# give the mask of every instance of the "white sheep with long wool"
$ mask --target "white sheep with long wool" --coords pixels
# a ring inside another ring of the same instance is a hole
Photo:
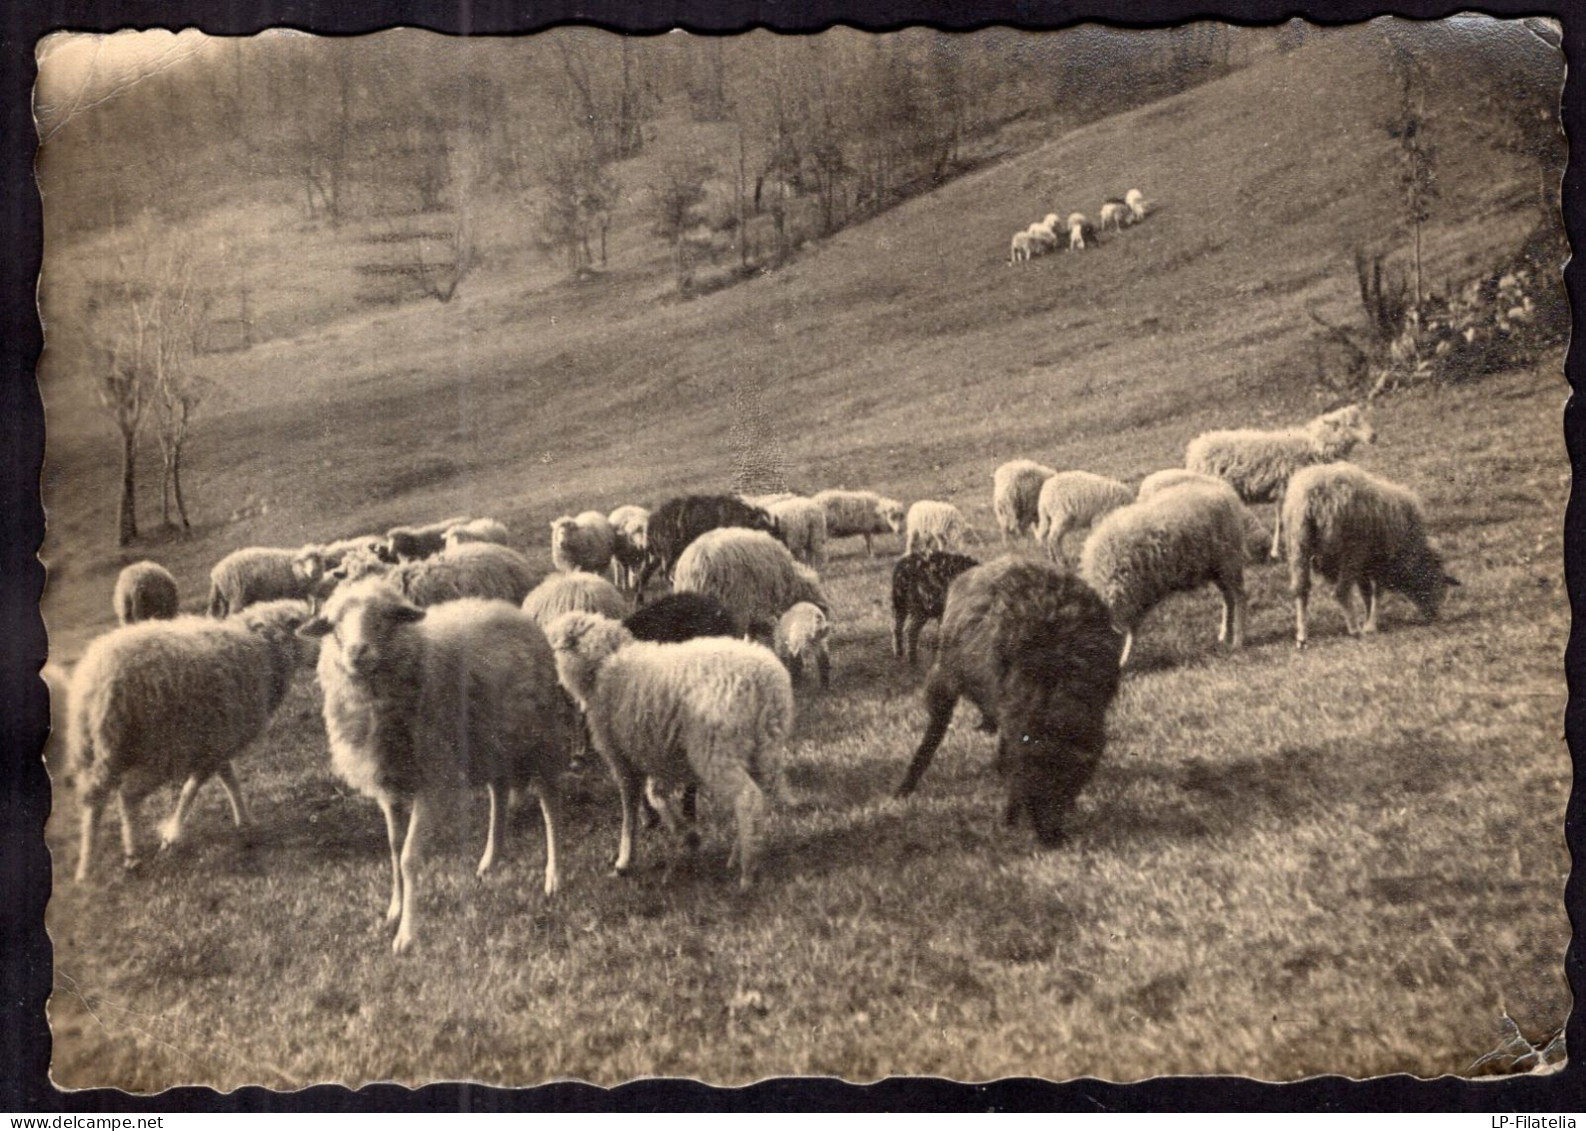
[[[1139,189],[1135,188],[1128,191],[1125,196],[1124,200],[1132,216],[1133,222],[1137,223],[1145,219],[1150,206]]]
[[[582,571],[552,573],[523,599],[521,607],[543,630],[558,616],[568,611],[590,611],[621,620],[631,611],[620,590],[602,576]]]
[[[208,611],[212,617],[222,617],[242,611],[254,603],[284,599],[307,600],[316,592],[319,582],[303,575],[295,566],[299,550],[267,547],[250,547],[233,551],[215,564],[210,573],[211,584]]]
[[[831,666],[829,644],[833,626],[826,611],[814,603],[803,601],[792,606],[782,614],[775,628],[772,648],[788,668],[794,679],[801,678],[805,661],[813,659],[817,669],[820,686],[824,689],[829,686]]]
[[[647,550],[647,530],[649,511],[645,507],[629,504],[615,508],[607,517],[613,536],[613,549],[610,570],[613,583],[624,589],[632,589],[643,566]]]
[[[162,846],[180,841],[185,817],[200,786],[211,777],[218,777],[229,799],[235,823],[241,828],[251,822],[232,764],[265,730],[307,651],[293,632],[310,614],[304,602],[287,600],[258,603],[223,620],[194,616],[148,620],[118,628],[92,641],[73,671],[67,698],[67,744],[69,773],[82,805],[77,881],[89,874],[99,816],[111,795],[115,795],[120,812],[123,853],[129,867],[138,860],[136,821],[139,802],[157,787],[182,783],[174,811],[159,827]]]
[[[1042,485],[1055,474],[1056,470],[1028,459],[1016,459],[1001,464],[993,474],[993,510],[1005,545],[1015,539],[1023,537],[1038,521],[1038,502]]]
[[[552,560],[556,569],[564,572],[579,570],[595,573],[606,572],[614,552],[615,536],[611,525],[605,514],[590,510],[574,516],[564,515],[551,522],[551,544]]]
[[[1101,230],[1106,231],[1109,226],[1115,231],[1121,232],[1122,227],[1129,223],[1132,216],[1132,212],[1124,201],[1118,200],[1108,200],[1102,206],[1099,216]]]
[[[936,500],[920,500],[910,506],[905,521],[905,554],[928,550],[957,551],[967,540],[980,541],[959,509],[953,504]]]
[[[490,542],[463,543],[428,558],[409,560],[393,567],[373,555],[351,553],[329,577],[344,585],[373,576],[382,578],[412,603],[424,607],[467,597],[502,600],[518,606],[539,580],[528,558],[518,551]]]
[[[507,527],[498,520],[491,518],[477,518],[468,522],[449,527],[444,534],[444,549],[451,549],[463,544],[475,542],[488,542],[507,546],[510,536]]]
[[[796,560],[786,546],[765,532],[733,527],[710,530],[693,541],[679,558],[674,573],[674,592],[695,592],[716,598],[729,610],[738,633],[769,639],[783,613],[798,602],[807,601],[829,611],[830,605],[815,571]]]
[[[1066,560],[1063,544],[1064,537],[1071,532],[1091,527],[1105,515],[1136,500],[1135,492],[1126,485],[1112,478],[1081,470],[1071,470],[1054,474],[1043,483],[1037,503],[1036,541],[1043,546],[1047,557],[1054,561]]]
[[[388,530],[381,547],[381,556],[388,561],[405,561],[422,559],[437,554],[445,548],[445,537],[447,530],[473,522],[472,516],[460,515],[425,524],[397,526]]]
[[[905,522],[905,509],[899,501],[865,490],[825,489],[811,498],[826,510],[828,540],[863,535],[867,555],[874,557],[873,537],[878,534],[902,533]]]
[[[119,624],[126,625],[149,619],[171,619],[179,613],[179,594],[176,580],[170,572],[156,562],[146,560],[129,564],[119,574],[112,593],[112,605]]]
[[[562,684],[584,709],[593,744],[615,776],[621,802],[621,827],[614,869],[620,875],[630,870],[641,786],[670,831],[682,833],[685,816],[678,798],[695,784],[736,817],[735,850],[742,888],[750,886],[755,875],[769,802],[782,796],[781,766],[795,718],[790,674],[769,650],[755,643],[719,637],[702,637],[680,643],[637,642],[623,625],[594,614],[574,612],[558,618],[547,631]]]
[[[306,545],[297,551],[293,559],[293,568],[299,577],[312,584],[316,585],[343,562],[349,554],[373,555],[378,553],[384,539],[373,534],[329,542]]]
[[[1056,232],[1047,223],[1034,223],[1026,230],[1030,240],[1032,255],[1038,256],[1058,251],[1059,245],[1059,240]]]
[[[1436,619],[1448,588],[1461,583],[1445,571],[1441,558],[1428,544],[1423,504],[1415,492],[1344,461],[1303,468],[1291,477],[1282,506],[1284,540],[1295,604],[1297,647],[1306,647],[1308,600],[1313,571],[1334,584],[1334,596],[1344,612],[1346,629],[1351,635],[1376,633],[1382,589],[1396,590],[1412,601],[1427,620]],[[1359,590],[1366,612],[1364,622],[1355,623],[1350,593]]]
[[[1114,626],[1125,638],[1120,664],[1127,661],[1138,624],[1155,605],[1172,593],[1193,591],[1208,583],[1217,586],[1225,607],[1218,640],[1238,649],[1243,642],[1247,603],[1242,574],[1247,551],[1239,502],[1224,490],[1187,483],[1141,503],[1137,502],[1113,511],[1092,529],[1080,556],[1080,575],[1109,606]]]
[[[572,710],[558,687],[555,664],[543,632],[525,612],[498,600],[461,599],[421,610],[382,580],[371,578],[337,589],[320,614],[302,627],[301,635],[322,639],[318,669],[333,771],[352,788],[377,802],[385,818],[392,874],[386,921],[398,923],[392,950],[405,951],[415,942],[420,898],[419,861],[432,826],[448,820],[473,787],[484,786],[490,799],[487,837],[477,874],[486,875],[502,850],[508,789],[528,785],[538,793],[547,841],[543,891],[548,898],[558,890],[557,829],[560,818],[560,777],[567,765],[573,730]]]
[[[765,508],[781,529],[783,542],[798,560],[813,566],[823,565],[826,557],[827,523],[825,507],[811,499],[794,496],[773,502]]]
[[[1009,265],[1030,261],[1034,256],[1034,242],[1028,230],[1021,230],[1013,235],[1010,242]]]
[[[1068,242],[1070,250],[1085,250],[1089,243],[1095,243],[1095,227],[1082,212],[1074,212],[1068,216],[1065,224],[1069,238]]]
[[[1144,502],[1168,490],[1187,484],[1194,484],[1228,491],[1238,497],[1231,484],[1221,478],[1182,468],[1168,468],[1149,474],[1141,482],[1137,490],[1136,501]],[[1241,516],[1245,529],[1248,562],[1257,563],[1267,560],[1271,533],[1250,508],[1241,502]]]

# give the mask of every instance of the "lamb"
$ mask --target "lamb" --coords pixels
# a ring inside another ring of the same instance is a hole
[[[829,642],[832,626],[829,618],[824,610],[811,602],[799,602],[785,611],[776,626],[774,634],[774,651],[787,667],[794,681],[801,678],[805,658],[813,657],[817,667],[820,685],[823,690],[829,687],[830,667]]]
[[[993,474],[993,508],[1005,546],[1013,539],[1022,537],[1036,524],[1038,517],[1038,501],[1042,485],[1055,474],[1055,470],[1027,459],[1017,459],[1001,464]]]
[[[542,630],[557,616],[565,612],[577,610],[596,612],[618,620],[628,614],[627,602],[617,588],[601,576],[580,571],[567,573],[554,573],[546,578],[524,598],[521,607]]]
[[[560,816],[559,775],[566,769],[573,727],[571,710],[557,683],[555,664],[544,635],[527,614],[498,600],[460,599],[425,610],[410,603],[385,581],[371,578],[338,589],[319,615],[302,626],[300,635],[323,640],[317,668],[333,770],[351,787],[376,801],[384,814],[390,850],[393,888],[385,919],[398,923],[392,950],[401,954],[414,944],[420,899],[419,860],[430,826],[472,786],[485,785],[489,798],[488,832],[478,874],[488,873],[500,851],[508,787],[529,785],[538,793],[546,834],[545,896],[558,891],[557,827]]]
[[[1282,505],[1282,526],[1296,613],[1296,646],[1304,649],[1307,639],[1307,608],[1312,570],[1334,584],[1334,595],[1344,612],[1346,629],[1351,635],[1376,633],[1381,589],[1392,589],[1408,597],[1427,620],[1436,619],[1448,587],[1461,584],[1444,570],[1440,557],[1427,543],[1422,502],[1413,492],[1344,461],[1303,468],[1292,476]],[[1355,625],[1350,598],[1351,589],[1358,589],[1366,608],[1365,622]]]
[[[1057,251],[1059,246],[1058,238],[1054,230],[1041,223],[1034,223],[1027,230],[1032,254],[1036,256]]]
[[[673,575],[680,556],[696,538],[708,531],[725,528],[745,528],[780,535],[776,521],[763,509],[750,505],[732,495],[693,495],[672,498],[652,512],[647,528],[647,557],[637,585],[640,596],[657,567],[667,576]]]
[[[519,606],[539,580],[528,558],[519,552],[491,542],[463,543],[427,559],[411,560],[392,567],[372,555],[349,554],[340,567],[327,576],[345,585],[371,576],[382,577],[412,603],[422,608],[466,597],[501,599]]]
[[[905,554],[927,549],[954,550],[967,538],[975,538],[974,533],[957,507],[950,503],[923,499],[911,505],[906,517]]]
[[[455,527],[466,525],[474,521],[470,516],[455,516],[438,522],[417,526],[399,526],[388,530],[380,552],[383,559],[389,562],[402,562],[427,558],[441,552],[445,547],[445,536],[447,531]]]
[[[1193,483],[1221,489],[1237,495],[1227,480],[1181,468],[1171,468],[1151,473],[1142,480],[1137,490],[1136,501],[1143,502],[1165,491],[1187,483]],[[1247,545],[1247,562],[1258,563],[1267,560],[1271,534],[1252,510],[1241,503],[1240,509]]]
[[[1245,503],[1280,501],[1290,476],[1304,466],[1335,461],[1347,456],[1359,442],[1375,443],[1375,434],[1360,404],[1352,404],[1317,417],[1303,426],[1276,431],[1240,430],[1206,432],[1192,440],[1186,450],[1185,468],[1228,480]],[[1278,557],[1281,543],[1281,510],[1273,531],[1272,556]]]
[[[582,570],[593,573],[602,573],[607,569],[614,553],[615,534],[606,516],[596,511],[585,511],[576,516],[563,515],[551,523],[551,553],[554,567],[563,572]]]
[[[1065,225],[1069,234],[1069,250],[1084,250],[1090,243],[1094,243],[1096,238],[1095,228],[1082,212],[1074,212],[1069,215]]]
[[[1120,663],[1128,661],[1134,632],[1147,612],[1170,593],[1195,590],[1210,581],[1223,596],[1224,614],[1218,638],[1236,648],[1242,646],[1247,602],[1243,582],[1243,565],[1247,551],[1240,505],[1226,490],[1187,483],[1141,503],[1134,503],[1111,512],[1092,530],[1081,552],[1080,575],[1109,605],[1114,625],[1125,638]]]
[[[768,505],[768,511],[781,531],[783,541],[796,558],[808,565],[819,566],[824,564],[827,535],[827,523],[825,507],[811,499],[794,496]]]
[[[867,556],[874,556],[873,535],[891,533],[902,533],[906,515],[901,503],[869,491],[853,491],[842,489],[830,489],[818,493],[812,498],[826,510],[828,540],[863,535]]]
[[[724,528],[703,533],[681,554],[674,572],[674,590],[707,594],[718,599],[731,613],[737,634],[768,637],[786,609],[805,600],[828,612],[831,608],[814,570],[797,562],[786,547],[766,533],[738,528]]]
[[[1115,231],[1121,232],[1121,228],[1132,218],[1132,212],[1124,201],[1118,200],[1109,200],[1103,204],[1100,213],[1100,227],[1104,232],[1110,224]]]
[[[252,823],[231,764],[262,734],[285,694],[304,652],[293,632],[310,615],[304,602],[285,600],[259,603],[222,621],[196,616],[149,620],[120,627],[92,641],[73,673],[67,698],[68,769],[82,804],[80,852],[75,877],[80,883],[89,875],[98,820],[110,795],[115,794],[120,814],[123,851],[128,868],[139,861],[135,820],[141,799],[166,783],[183,783],[173,812],[159,827],[162,847],[181,841],[185,817],[200,786],[212,776],[220,779],[238,827]]]
[[[1028,262],[1034,255],[1032,238],[1027,230],[1022,230],[1012,236],[1010,244],[1009,265],[1013,265],[1023,262]]]
[[[894,567],[892,576],[893,652],[896,657],[904,658],[906,638],[907,661],[911,667],[916,663],[918,639],[926,621],[942,618],[949,586],[958,575],[979,564],[975,558],[936,550],[902,556]]]
[[[702,636],[738,636],[739,632],[730,611],[716,598],[704,593],[678,592],[669,594],[638,610],[626,618],[624,625],[637,640],[657,642],[676,643]]]
[[[119,573],[112,595],[112,603],[119,625],[126,625],[150,619],[172,619],[179,612],[179,596],[176,580],[170,572],[156,562],[144,560],[128,565]]]
[[[253,603],[283,599],[307,600],[314,594],[318,586],[293,567],[299,551],[279,548],[252,547],[234,551],[223,558],[212,568],[208,611],[210,616],[219,618],[240,612]]]
[[[447,550],[469,542],[488,542],[507,546],[510,535],[504,524],[492,518],[480,518],[448,528],[443,537],[443,545]]]
[[[1137,223],[1145,219],[1149,207],[1140,190],[1132,189],[1125,194],[1125,204],[1129,209],[1132,216],[1133,222]]]
[[[996,766],[1009,783],[1004,818],[1010,824],[1027,815],[1042,846],[1051,847],[1063,842],[1068,815],[1104,752],[1106,715],[1119,687],[1119,643],[1102,600],[1078,578],[1056,566],[1040,561],[1005,558],[969,569],[954,580],[948,592],[937,655],[925,685],[928,727],[896,795],[903,797],[913,792],[945,735],[958,699],[965,695],[980,707],[984,726],[999,732]]]
[[[573,612],[554,620],[548,633],[562,684],[584,709],[594,745],[613,772],[621,800],[621,829],[614,871],[621,876],[631,868],[640,783],[670,831],[679,832],[683,823],[674,796],[695,783],[736,815],[736,850],[742,888],[751,886],[758,862],[761,831],[769,808],[766,794],[781,795],[781,763],[795,716],[790,675],[770,651],[754,643],[706,636],[676,644],[637,642],[623,626],[594,614]]]
[[[1064,561],[1063,538],[1071,531],[1091,527],[1105,515],[1136,500],[1134,491],[1119,481],[1089,472],[1076,470],[1058,473],[1047,480],[1041,488],[1037,506],[1038,522],[1035,537],[1045,548],[1046,556],[1053,561]]]
[[[624,589],[632,589],[645,560],[646,550],[646,534],[649,515],[648,509],[635,505],[624,505],[615,509],[606,518],[613,531],[613,554],[611,564],[612,582]]]

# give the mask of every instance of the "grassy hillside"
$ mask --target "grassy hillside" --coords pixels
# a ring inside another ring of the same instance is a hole
[[[1112,742],[1070,848],[1045,855],[999,825],[989,741],[960,720],[915,800],[887,799],[923,726],[917,679],[887,653],[887,560],[841,545],[826,572],[839,625],[833,692],[802,691],[789,776],[805,800],[776,825],[765,883],[741,896],[725,881],[726,815],[710,813],[701,857],[661,873],[675,852],[651,836],[636,880],[606,878],[616,804],[602,773],[580,777],[567,834],[566,901],[537,896],[538,822],[525,814],[504,876],[476,887],[456,852],[447,858],[427,959],[392,963],[379,924],[385,848],[376,811],[328,775],[312,680],[305,674],[242,775],[264,829],[240,847],[207,791],[196,810],[191,847],[136,876],[60,888],[49,913],[57,948],[56,1081],[150,1089],[199,1078],[222,1086],[452,1077],[519,1083],[561,1075],[611,1082],[651,1072],[734,1082],[779,1073],[1097,1076],[1461,1072],[1494,1046],[1504,1010],[1534,1039],[1564,1022],[1562,816],[1569,766],[1559,727],[1566,616],[1559,541],[1567,470],[1558,424],[1560,359],[1460,390],[1418,389],[1377,406],[1378,445],[1357,458],[1425,495],[1435,541],[1465,583],[1431,627],[1390,597],[1382,637],[1351,641],[1325,599],[1314,602],[1312,650],[1296,655],[1283,570],[1252,569],[1251,647],[1236,656],[1214,650],[1214,597],[1174,597],[1146,623],[1112,721]],[[535,257],[508,204],[493,223],[506,237],[454,301],[373,308],[345,299],[357,234],[298,231],[283,213],[236,226],[275,254],[258,264],[259,285],[307,295],[293,333],[227,359],[226,400],[203,418],[191,455],[195,537],[118,552],[112,542],[118,470],[110,437],[87,429],[66,372],[44,377],[51,422],[47,615],[56,657],[69,662],[109,621],[109,590],[124,559],[157,556],[200,605],[209,564],[234,546],[299,543],[462,510],[497,515],[547,566],[546,523],[560,513],[728,486],[744,420],[776,440],[797,489],[844,484],[958,502],[988,536],[990,471],[1014,455],[1129,478],[1181,462],[1184,442],[1209,425],[1301,421],[1336,399],[1316,381],[1307,306],[1339,322],[1354,317],[1353,247],[1403,243],[1383,113],[1392,85],[1372,32],[1354,31],[1058,138],[809,248],[791,266],[692,303],[668,300],[665,253],[636,222],[616,235],[610,271],[575,284]],[[1444,191],[1428,236],[1431,280],[1460,279],[1511,254],[1533,225],[1524,168],[1452,128],[1440,140]],[[1148,221],[1088,252],[1006,267],[1008,235],[1049,211],[1087,210],[1136,185],[1159,205]],[[50,835],[58,863],[70,867],[75,807],[63,797]],[[1433,100],[1452,121],[1463,95],[1451,87]]]

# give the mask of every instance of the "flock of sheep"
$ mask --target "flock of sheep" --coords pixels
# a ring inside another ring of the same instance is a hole
[[[551,526],[552,573],[542,579],[499,521],[463,516],[318,546],[238,549],[213,566],[208,616],[178,616],[176,580],[155,562],[127,566],[112,596],[120,626],[92,642],[72,676],[68,696],[68,768],[83,805],[77,879],[88,876],[100,814],[115,797],[127,863],[137,861],[136,805],[158,786],[181,784],[175,810],[158,828],[163,845],[177,842],[196,790],[218,776],[239,827],[250,820],[232,764],[264,730],[300,665],[316,664],[332,770],[383,810],[391,855],[390,920],[399,953],[414,943],[423,889],[418,861],[443,806],[483,786],[490,804],[481,875],[499,858],[510,797],[523,788],[538,795],[546,837],[544,893],[557,892],[562,776],[587,742],[609,768],[621,803],[615,871],[630,869],[638,823],[646,814],[692,845],[697,791],[736,818],[734,858],[743,886],[753,879],[768,816],[785,796],[778,767],[795,722],[793,675],[810,662],[827,685],[834,616],[819,575],[831,540],[861,536],[872,558],[875,537],[902,533],[905,551],[891,571],[892,650],[912,665],[923,625],[939,618],[936,657],[924,686],[928,725],[897,793],[912,792],[946,732],[958,698],[971,698],[998,739],[997,767],[1007,782],[1006,819],[1029,821],[1043,845],[1061,842],[1067,815],[1104,751],[1106,718],[1142,618],[1168,594],[1214,585],[1224,600],[1219,639],[1237,648],[1244,636],[1246,564],[1286,555],[1302,648],[1312,571],[1331,581],[1351,632],[1375,632],[1382,589],[1398,590],[1432,618],[1451,580],[1427,542],[1421,505],[1411,492],[1343,461],[1357,443],[1376,440],[1362,407],[1351,405],[1289,430],[1207,432],[1188,444],[1185,467],[1151,473],[1135,489],[1103,476],[1016,459],[995,470],[992,503],[1005,548],[1031,537],[1044,552],[1006,555],[984,564],[960,551],[976,535],[955,505],[927,499],[908,506],[866,490],[752,497],[702,495],[559,518]],[[1247,504],[1277,503],[1272,537]],[[670,594],[645,602],[654,574],[670,577]],[[1073,566],[1064,538],[1089,530]],[[1357,626],[1350,597],[1358,588],[1367,612]]]
[[[1082,212],[1073,212],[1060,224],[1060,215],[1054,212],[1013,235],[1010,246],[1009,265],[1025,262],[1044,254],[1057,251],[1064,245],[1059,236],[1059,229],[1067,233],[1067,249],[1078,252],[1096,244],[1098,227]],[[1107,198],[1099,212],[1100,230],[1105,231],[1109,226],[1120,233],[1123,228],[1144,220],[1150,207],[1139,189],[1131,189],[1123,199]]]

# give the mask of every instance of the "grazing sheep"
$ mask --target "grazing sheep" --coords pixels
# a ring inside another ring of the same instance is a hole
[[[905,512],[901,503],[869,491],[853,491],[842,489],[830,489],[818,493],[812,498],[826,510],[828,540],[863,535],[867,555],[874,557],[873,535],[889,533],[900,533],[904,530]]]
[[[1042,485],[1055,474],[1056,470],[1027,459],[1017,459],[1001,464],[993,474],[993,508],[1005,545],[1014,539],[1022,537],[1036,524],[1038,517],[1038,501]]]
[[[1094,226],[1082,213],[1076,212],[1069,215],[1065,225],[1069,234],[1069,250],[1084,250],[1088,245],[1096,242],[1096,234]]]
[[[82,805],[81,844],[75,879],[82,882],[89,873],[98,819],[111,793],[117,795],[124,855],[129,868],[139,859],[135,823],[139,803],[149,792],[168,783],[182,782],[175,810],[159,827],[163,847],[181,840],[185,816],[201,784],[218,776],[229,800],[236,825],[251,823],[232,764],[264,730],[289,687],[293,671],[305,653],[293,632],[309,615],[305,603],[286,600],[259,603],[222,621],[193,616],[145,621],[119,628],[92,641],[73,673],[68,694],[68,765]]]
[[[965,539],[979,540],[957,507],[950,503],[923,499],[911,505],[906,517],[905,554],[927,549],[956,550]]]
[[[1047,557],[1054,561],[1064,561],[1063,538],[1071,531],[1091,527],[1109,512],[1135,501],[1135,492],[1119,481],[1089,472],[1076,470],[1058,473],[1046,480],[1041,488],[1037,506],[1038,522],[1035,537],[1044,547]]]
[[[1055,231],[1043,224],[1037,223],[1032,225],[1027,229],[1032,255],[1037,256],[1057,251],[1059,247],[1059,241]]]
[[[830,606],[814,570],[797,562],[785,546],[764,532],[737,528],[723,528],[706,532],[693,541],[678,560],[674,574],[674,591],[705,593],[718,599],[731,612],[737,635],[754,635],[769,638],[774,626],[785,611],[798,602],[808,601],[829,612]]]
[[[1120,200],[1109,200],[1103,204],[1100,213],[1100,228],[1104,231],[1110,226],[1116,231],[1121,232],[1122,227],[1129,222],[1132,214],[1126,203]]]
[[[1034,255],[1032,238],[1027,230],[1023,230],[1013,235],[1010,242],[1009,265],[1013,265],[1023,262],[1028,262]]]
[[[608,567],[614,552],[615,534],[606,516],[596,511],[587,511],[575,516],[563,515],[550,524],[552,561],[556,569],[565,572],[579,570],[595,573],[603,573]]]
[[[366,535],[327,543],[306,545],[299,550],[293,560],[293,569],[303,580],[317,585],[329,573],[338,567],[348,554],[378,554],[383,540],[378,536]]]
[[[372,576],[383,578],[412,603],[422,608],[466,597],[503,600],[519,606],[539,580],[528,558],[519,552],[491,542],[464,543],[426,559],[411,560],[393,567],[370,555],[348,554],[340,567],[327,576],[343,585]]]
[[[618,589],[603,577],[580,571],[567,573],[555,573],[547,577],[524,598],[521,607],[542,630],[557,616],[565,612],[577,610],[595,612],[618,620],[628,614],[627,602]]]
[[[562,684],[584,708],[593,742],[613,773],[621,800],[621,829],[614,869],[620,876],[630,870],[640,785],[670,831],[680,832],[684,820],[674,795],[696,784],[736,816],[740,886],[747,888],[754,878],[769,794],[782,794],[780,766],[795,716],[790,674],[769,650],[750,642],[708,636],[674,644],[637,642],[623,626],[594,614],[574,612],[558,617],[548,632]]]
[[[778,621],[774,634],[774,651],[787,667],[795,681],[801,678],[805,658],[814,656],[822,689],[829,688],[830,666],[829,641],[833,625],[824,610],[811,602],[799,602],[788,609]]]
[[[732,495],[691,495],[670,499],[652,512],[647,528],[647,557],[637,585],[640,598],[652,574],[658,567],[667,576],[673,575],[680,556],[695,539],[708,531],[725,528],[743,528],[761,531],[780,537],[780,530],[775,520],[763,509],[749,504]]]
[[[644,564],[646,549],[646,533],[649,516],[649,509],[634,505],[624,505],[613,510],[606,518],[613,531],[613,554],[611,564],[612,582],[625,590],[634,588],[638,573]]]
[[[937,551],[906,554],[897,561],[892,574],[893,652],[896,657],[904,657],[906,640],[907,661],[912,667],[916,662],[918,639],[926,621],[942,617],[949,585],[958,575],[979,564],[976,559],[960,554]]]
[[[441,521],[417,526],[400,526],[389,529],[379,553],[386,562],[394,562],[424,559],[439,553],[445,548],[445,533],[452,528],[466,525],[474,521],[470,516],[455,516]]]
[[[253,603],[283,599],[307,600],[318,586],[293,568],[299,551],[288,549],[252,547],[234,551],[223,558],[210,570],[211,585],[208,612],[213,617],[223,617],[240,612]]]
[[[827,539],[827,523],[825,507],[811,499],[794,496],[769,504],[768,511],[780,529],[784,543],[797,559],[809,565],[820,566],[825,562],[825,547]]]
[[[638,610],[626,618],[624,625],[637,640],[670,643],[676,643],[702,636],[719,636],[734,637],[740,634],[729,609],[714,597],[704,593],[678,592],[669,594]]]
[[[419,898],[418,867],[424,840],[435,820],[448,818],[447,803],[460,801],[470,786],[485,785],[489,796],[489,828],[478,872],[482,876],[493,866],[503,835],[507,788],[530,784],[539,795],[546,836],[545,895],[554,895],[559,883],[556,843],[560,804],[559,777],[567,765],[573,714],[558,687],[554,662],[543,633],[525,612],[498,601],[463,599],[421,610],[380,579],[367,579],[338,589],[319,616],[302,626],[301,635],[323,639],[318,667],[333,769],[349,786],[377,801],[385,817],[392,869],[392,894],[385,918],[399,922],[392,949],[400,954],[414,943]]]
[[[150,619],[171,619],[179,612],[179,596],[176,580],[170,572],[156,562],[144,560],[128,565],[119,574],[113,590],[112,603],[119,625],[126,625]]]
[[[1187,483],[1193,483],[1225,490],[1237,496],[1228,480],[1181,468],[1162,469],[1145,477],[1137,490],[1136,501],[1144,502],[1165,491]],[[1258,563],[1268,560],[1267,548],[1271,540],[1271,534],[1252,510],[1241,503],[1241,518],[1245,528],[1248,563]]]
[[[1141,503],[1134,503],[1111,512],[1093,529],[1082,550],[1079,575],[1108,603],[1115,627],[1125,637],[1121,662],[1127,662],[1135,630],[1147,612],[1170,593],[1193,591],[1210,581],[1223,594],[1224,614],[1218,638],[1236,648],[1242,646],[1246,611],[1243,566],[1247,550],[1240,504],[1226,490],[1187,483]]]
[[[1042,846],[1054,846],[1064,839],[1066,818],[1104,752],[1106,715],[1119,684],[1119,644],[1104,604],[1081,580],[1045,562],[1005,558],[970,569],[956,578],[949,588],[936,659],[925,684],[928,727],[896,795],[912,794],[945,734],[958,698],[968,696],[981,710],[984,726],[998,730],[996,766],[1009,783],[1004,818],[1010,824],[1027,815]]]
[[[1185,468],[1226,479],[1246,503],[1280,501],[1290,476],[1302,467],[1339,460],[1348,455],[1358,442],[1375,443],[1375,434],[1361,405],[1353,404],[1315,418],[1302,427],[1274,431],[1246,430],[1213,431],[1198,436],[1187,446]],[[1281,510],[1272,535],[1271,556],[1278,557],[1281,543]]]
[[[1351,635],[1376,633],[1381,589],[1392,589],[1408,597],[1427,620],[1436,619],[1448,587],[1461,584],[1445,571],[1440,558],[1427,543],[1422,503],[1413,492],[1344,461],[1304,468],[1292,475],[1282,506],[1282,525],[1296,612],[1296,646],[1305,648],[1311,571],[1334,583],[1334,595],[1344,612],[1346,628]],[[1365,621],[1358,626],[1354,623],[1350,592],[1358,588],[1366,609]]]
[[[474,542],[488,542],[507,546],[510,535],[505,525],[497,520],[489,518],[480,518],[448,528],[443,537],[444,548],[449,549],[462,544]]]
[[[1139,189],[1130,189],[1125,196],[1125,203],[1131,213],[1133,222],[1138,223],[1146,217],[1149,206]]]

